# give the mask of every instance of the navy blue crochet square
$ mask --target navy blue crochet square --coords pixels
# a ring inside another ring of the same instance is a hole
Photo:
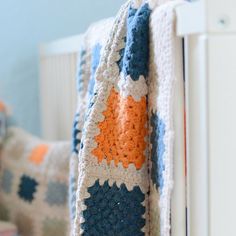
[[[152,146],[151,153],[151,160],[152,164],[151,173],[151,177],[154,184],[156,184],[156,188],[160,187],[160,190],[162,190],[164,184],[163,173],[165,169],[164,161],[164,157],[163,157],[165,149],[164,139],[165,133],[165,125],[163,121],[154,113],[152,113],[150,122],[152,129],[151,135],[150,137]]]
[[[83,78],[84,72],[84,67],[86,63],[86,50],[82,49],[79,56],[78,55],[79,59],[78,62],[79,62],[78,64],[77,79],[76,78],[77,82],[77,88],[78,92],[82,91],[84,90],[85,82]]]
[[[124,40],[126,44],[125,48],[120,50],[121,59],[117,62],[120,69],[124,74],[125,76],[129,75],[135,81],[139,80],[139,78],[142,74],[146,78],[148,74],[149,54],[149,19],[151,11],[147,3],[142,5],[139,9],[130,8],[128,13],[127,24],[127,34]]]
[[[78,125],[79,115],[77,112],[74,119],[73,129],[72,138],[73,142],[72,140],[72,148],[73,152],[77,153],[78,155],[78,151],[79,145],[81,141],[82,140],[78,137],[79,135],[82,131],[79,128],[78,130]]]
[[[80,225],[84,231],[82,235],[85,236],[114,236],[143,236],[144,232],[141,231],[145,224],[145,219],[142,217],[145,212],[145,207],[141,204],[145,200],[145,196],[137,185],[129,192],[123,183],[119,188],[115,183],[110,187],[107,180],[103,185],[100,185],[98,179],[94,184],[94,185],[88,188],[88,192],[90,193],[90,197],[84,200],[84,204],[88,207],[82,213],[85,221]]]
[[[36,188],[38,184],[38,182],[34,179],[28,176],[24,175],[23,175],[20,180],[20,182],[18,194],[20,198],[26,201],[31,202],[33,201],[35,192],[36,192]]]

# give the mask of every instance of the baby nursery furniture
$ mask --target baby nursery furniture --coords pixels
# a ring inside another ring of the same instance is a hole
[[[236,16],[235,12],[236,4],[233,0],[220,1],[206,0],[199,0],[177,7],[176,12],[177,19],[176,32],[183,40],[183,60],[184,72],[183,81],[178,81],[176,91],[175,114],[176,118],[175,122],[174,171],[174,190],[172,199],[171,220],[172,227],[171,236],[211,236],[234,235],[234,220],[236,192],[234,188],[235,170],[234,172],[235,162],[233,155],[236,151],[234,134],[236,129],[236,113],[233,105],[236,100],[235,86],[236,68],[235,64],[236,58]],[[61,139],[70,138],[71,128],[76,101],[75,81],[77,58],[83,35],[79,35],[70,38],[58,40],[54,42],[42,45],[40,49],[42,126],[44,138],[53,139]]]

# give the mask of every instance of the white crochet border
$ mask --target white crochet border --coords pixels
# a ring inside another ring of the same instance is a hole
[[[177,78],[178,75],[176,65],[176,51],[182,51],[176,49],[181,45],[177,43],[175,29],[175,7],[184,2],[180,1],[169,1],[153,10],[151,17],[151,23],[154,52],[154,60],[156,65],[157,83],[157,91],[153,91],[157,96],[157,100],[150,102],[156,107],[156,111],[159,117],[164,121],[166,130],[165,131],[164,139],[165,149],[163,156],[165,169],[163,175],[164,183],[159,203],[160,207],[160,236],[169,236],[171,227],[170,223],[171,201],[171,197],[173,186],[173,161],[174,155],[173,151],[174,139],[174,121],[173,123],[174,115],[173,113],[174,109],[174,102],[173,104],[175,81],[183,78]],[[153,98],[155,98],[154,94]]]

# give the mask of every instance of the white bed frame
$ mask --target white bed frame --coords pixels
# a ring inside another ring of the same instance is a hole
[[[175,142],[174,179],[175,183],[172,201],[172,213],[171,217],[172,229],[171,236],[236,236],[234,224],[234,214],[236,210],[236,189],[233,184],[236,179],[235,161],[236,149],[235,139],[236,127],[236,111],[234,102],[236,102],[236,0],[199,0],[177,7],[177,35],[184,37],[185,98],[186,124],[186,140],[184,133],[184,110],[183,83],[179,80],[177,87],[175,110],[176,111],[175,128],[178,137]],[[70,139],[70,133],[76,101],[75,80],[77,54],[80,48],[82,35],[69,38],[42,45],[40,49],[41,73],[41,100],[43,137],[49,139]],[[185,155],[184,141],[186,141],[187,178],[184,176],[185,163],[184,159]],[[188,210],[186,215],[186,204]]]

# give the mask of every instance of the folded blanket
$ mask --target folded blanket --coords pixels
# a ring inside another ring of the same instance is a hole
[[[173,99],[175,80],[181,79],[176,59],[176,52],[180,52],[180,40],[175,37],[174,24],[175,16],[174,12],[175,6],[180,3],[176,1],[162,1],[162,7],[158,1],[144,1],[132,0],[122,6],[114,22],[94,75],[95,83],[85,119],[81,129],[80,146],[76,150],[79,159],[75,217],[73,235],[99,235],[108,236],[113,235],[120,236],[157,235],[166,236],[170,235],[170,206],[171,192],[173,185],[173,144],[174,138],[173,121],[174,117],[173,110]]]
[[[77,185],[78,173],[78,152],[80,148],[82,132],[85,118],[87,113],[88,108],[92,105],[90,101],[92,96],[95,83],[95,72],[99,63],[100,57],[103,50],[113,23],[113,18],[108,19],[102,20],[90,26],[84,36],[83,41],[83,45],[78,56],[78,68],[76,82],[77,80],[77,107],[75,116],[74,120],[73,131],[73,145],[72,149],[73,151],[72,155],[70,159],[70,177],[69,192],[70,214],[71,222],[73,226],[75,215],[75,205]]]

